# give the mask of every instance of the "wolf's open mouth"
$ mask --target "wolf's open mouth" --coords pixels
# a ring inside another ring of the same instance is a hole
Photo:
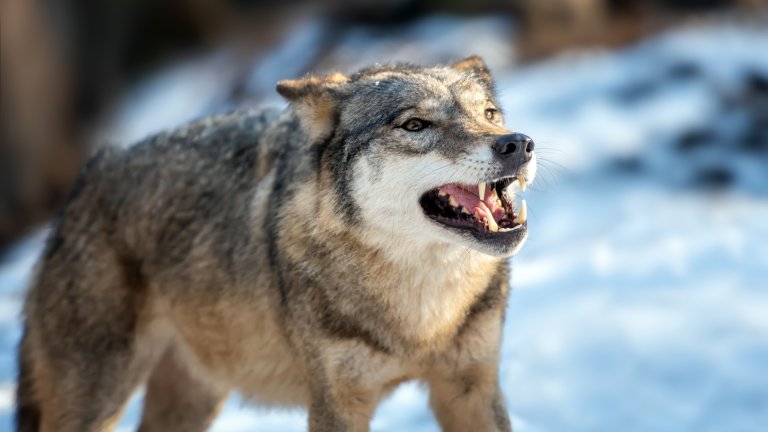
[[[514,195],[511,189],[513,183],[517,180],[521,191],[525,190],[525,180],[521,177],[506,177],[496,181],[477,185],[447,184],[431,190],[424,194],[420,199],[420,203],[426,215],[433,220],[452,227],[474,229],[482,233],[500,233],[512,231],[525,226],[527,215],[525,200],[522,200],[520,206],[516,206]]]

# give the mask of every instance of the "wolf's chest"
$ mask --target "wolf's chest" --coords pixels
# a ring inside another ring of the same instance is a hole
[[[391,307],[389,311],[392,315],[393,321],[401,324],[398,329],[406,339],[426,348],[438,348],[454,336],[463,324],[472,305],[486,290],[494,274],[495,263],[490,260],[476,263],[456,262],[430,267],[426,266],[402,273],[387,281],[381,292]]]

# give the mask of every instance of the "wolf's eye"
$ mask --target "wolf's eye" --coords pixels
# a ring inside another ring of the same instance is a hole
[[[430,122],[416,118],[411,118],[401,125],[402,128],[408,131],[419,131],[429,127],[430,126]]]
[[[497,109],[491,108],[489,108],[485,110],[485,114],[486,118],[490,121],[494,121],[497,120],[497,119],[499,112]]]

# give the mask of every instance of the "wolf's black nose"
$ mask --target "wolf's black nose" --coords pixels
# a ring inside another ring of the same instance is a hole
[[[520,154],[524,153],[530,157],[530,153],[534,150],[535,146],[534,142],[529,136],[519,133],[512,134],[499,136],[493,146],[494,150],[499,154],[505,157],[511,156],[516,153]]]

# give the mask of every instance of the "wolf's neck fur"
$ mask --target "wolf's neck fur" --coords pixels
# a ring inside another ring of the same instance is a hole
[[[392,260],[392,269],[386,293],[389,300],[396,305],[399,317],[403,320],[406,327],[414,330],[414,336],[425,341],[435,341],[453,334],[474,301],[483,293],[501,260],[464,247],[440,243],[423,245],[417,248],[407,243],[400,243],[390,248],[387,252]]]
[[[354,302],[360,309],[345,311],[349,316],[357,315],[369,308],[376,310],[378,315],[386,317],[386,321],[398,331],[393,344],[404,342],[409,345],[422,347],[427,351],[438,349],[456,334],[472,304],[485,292],[503,259],[494,257],[460,246],[441,242],[423,243],[395,237],[372,243],[373,237],[361,237],[357,233],[349,232],[322,239],[329,247],[329,251],[346,251],[331,259],[318,260],[318,265],[330,266],[316,273],[316,277],[323,278],[326,286],[350,287],[354,287],[354,291],[338,294],[355,297],[358,291],[368,293]]]

